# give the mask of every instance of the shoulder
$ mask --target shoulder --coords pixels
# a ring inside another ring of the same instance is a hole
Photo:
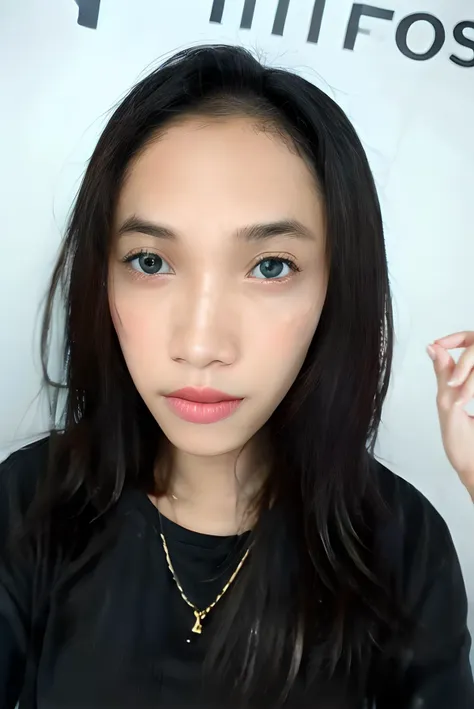
[[[442,706],[473,707],[473,685],[469,657],[471,643],[467,625],[468,605],[466,589],[460,565],[448,527],[442,517],[424,495],[408,482],[393,473],[375,459],[372,463],[372,472],[382,500],[382,505],[388,513],[381,517],[376,528],[378,560],[383,559],[383,571],[388,573],[388,588],[401,613],[402,625],[385,649],[382,666],[378,672],[377,702],[393,706]]]
[[[376,532],[380,554],[389,565],[400,583],[411,585],[415,577],[420,584],[436,577],[445,567],[459,564],[450,532],[444,519],[427,498],[411,484],[390,470],[377,460],[371,459],[372,477],[376,484],[381,502]]]
[[[49,450],[49,437],[45,437],[26,446],[10,454],[0,465],[0,486],[2,490],[6,492],[10,491],[15,492],[26,500],[34,494],[37,484],[45,472],[47,466]]]
[[[446,527],[444,520],[429,500],[413,485],[389,469],[373,457],[371,463],[372,478],[375,482],[382,502],[391,519],[396,520],[406,533],[412,533],[420,530],[427,524],[439,529]]]
[[[23,517],[30,505],[35,495],[38,485],[46,472],[49,452],[49,437],[46,437],[10,454],[0,465],[0,538],[3,538],[12,522],[12,517],[16,515]]]

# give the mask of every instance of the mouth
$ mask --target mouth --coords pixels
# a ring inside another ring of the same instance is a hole
[[[237,410],[243,399],[225,393],[214,389],[206,388],[198,388],[189,387],[169,393],[165,398],[168,405],[175,414],[180,418],[188,422],[200,424],[206,424],[215,423],[229,417]]]
[[[210,388],[204,388],[186,387],[168,394],[167,397],[178,398],[191,402],[205,404],[212,404],[227,401],[232,401],[241,400],[241,398],[230,395],[218,390]]]

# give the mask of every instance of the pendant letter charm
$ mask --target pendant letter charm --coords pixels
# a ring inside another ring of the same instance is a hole
[[[196,620],[192,630],[193,633],[200,634],[202,633],[202,627],[201,622],[200,615],[198,611],[194,611],[194,613]]]

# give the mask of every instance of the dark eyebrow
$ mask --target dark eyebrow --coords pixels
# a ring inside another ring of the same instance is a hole
[[[286,236],[304,239],[314,239],[313,233],[299,221],[291,219],[292,220],[281,220],[269,223],[255,224],[238,229],[236,233],[237,237],[246,241],[259,241],[274,238],[280,236]]]
[[[118,237],[122,236],[126,234],[135,233],[139,233],[146,234],[153,237],[165,239],[175,239],[176,235],[173,231],[166,227],[140,218],[134,215],[125,220],[118,230]]]
[[[269,223],[255,224],[244,227],[238,229],[235,234],[238,239],[250,242],[255,241],[261,241],[282,236],[286,236],[304,239],[313,239],[314,237],[310,230],[297,220],[289,219],[291,220],[281,220]],[[146,234],[153,237],[164,239],[176,239],[178,235],[170,229],[162,225],[144,220],[136,216],[131,216],[121,225],[118,231],[118,236],[131,233],[139,233]]]

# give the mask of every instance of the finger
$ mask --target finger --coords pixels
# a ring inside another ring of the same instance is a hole
[[[453,390],[448,386],[448,382],[452,377],[455,367],[455,363],[452,357],[448,351],[442,347],[436,344],[431,344],[427,349],[429,355],[433,361],[434,369],[438,382],[439,394],[446,393],[451,405],[453,401]]]
[[[474,368],[474,345],[464,350],[455,367],[448,385],[454,387],[459,387],[464,383],[471,372]]]
[[[435,339],[434,343],[439,345],[448,349],[453,349],[465,347],[469,347],[474,345],[474,331],[465,331],[461,332],[455,333],[436,340]]]
[[[462,387],[456,401],[456,405],[460,406],[464,406],[471,401],[474,397],[474,369],[468,377],[466,381]]]

